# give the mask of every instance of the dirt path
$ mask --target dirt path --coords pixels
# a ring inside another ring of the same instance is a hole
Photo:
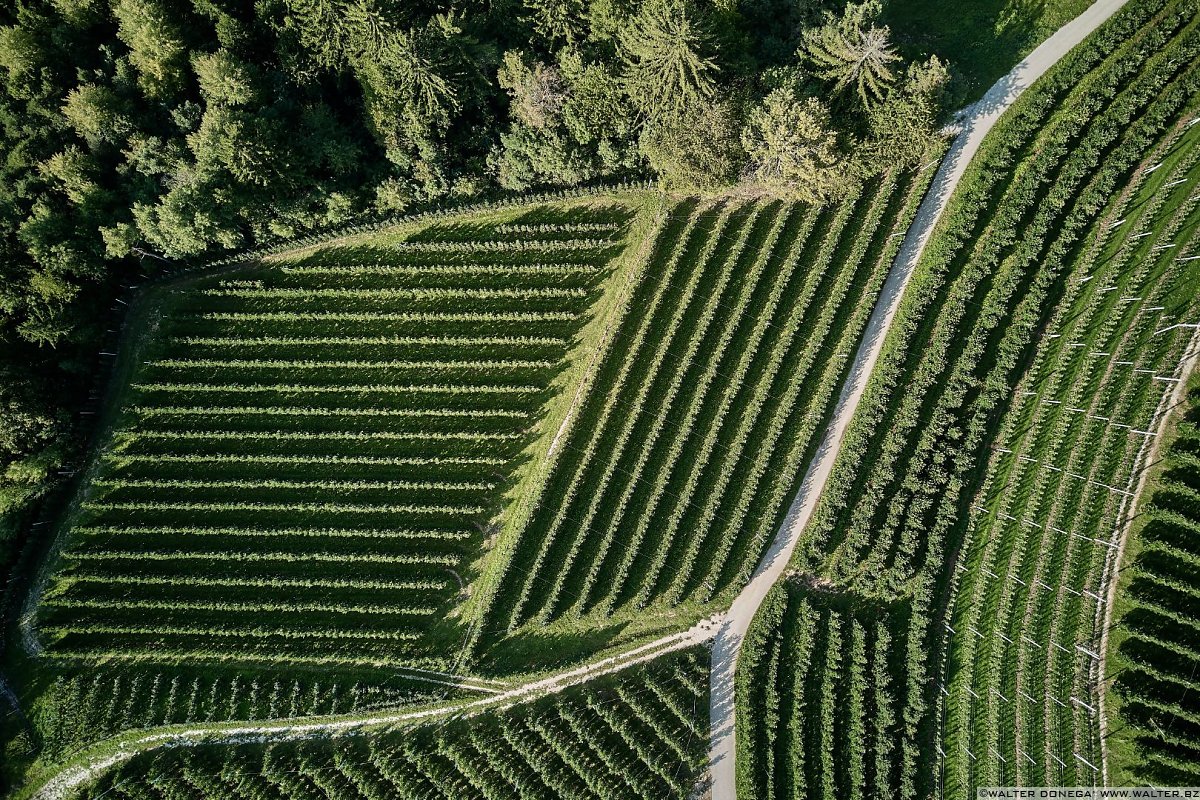
[[[507,706],[536,699],[672,652],[701,644],[712,638],[720,620],[719,616],[705,619],[687,630],[656,639],[624,652],[501,691],[493,691],[481,699],[440,705],[416,710],[378,713],[370,716],[344,716],[295,721],[234,722],[175,726],[139,731],[105,740],[81,753],[39,784],[17,796],[41,800],[70,800],[78,788],[93,782],[105,772],[128,761],[140,753],[157,749],[193,746],[199,744],[234,744],[246,742],[284,741],[320,736],[351,735],[378,728],[449,716],[468,716],[494,706]]]
[[[1098,0],[1080,16],[1064,25],[989,89],[981,100],[959,113],[955,139],[922,202],[885,281],[821,445],[809,465],[800,488],[775,539],[745,589],[737,596],[714,642],[710,684],[710,786],[713,800],[733,800],[736,796],[734,675],[742,640],[763,599],[786,568],[795,547],[816,506],[832,470],[848,425],[860,402],[909,279],[949,199],[987,133],[1021,93],[1125,4],[1126,0]]]

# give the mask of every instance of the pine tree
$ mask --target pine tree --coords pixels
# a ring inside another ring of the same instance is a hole
[[[118,36],[129,49],[129,61],[138,72],[138,85],[149,98],[159,99],[170,97],[182,84],[187,62],[187,47],[178,15],[156,0],[118,0],[112,11],[118,23]]]
[[[702,23],[699,13],[688,0],[646,0],[639,13],[621,33],[620,40],[626,65],[625,83],[627,92],[643,113],[651,117],[678,114],[690,106],[698,106],[714,95],[714,75],[719,69],[711,55],[713,48],[712,42]]]
[[[523,0],[523,4],[527,10],[528,19],[535,29],[549,44],[556,45],[563,43],[572,44],[585,37],[586,25],[584,21],[585,11],[582,0]]]
[[[836,91],[842,91],[853,85],[863,105],[869,107],[882,99],[896,78],[890,64],[900,59],[891,44],[888,27],[873,25],[882,9],[877,0],[864,3],[849,5],[840,20],[829,17],[825,25],[807,30],[802,37],[801,51],[818,75],[824,79],[834,81]]]

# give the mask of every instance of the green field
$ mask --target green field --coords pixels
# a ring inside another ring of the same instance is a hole
[[[1197,692],[1197,667],[1200,663],[1200,640],[1197,633],[1199,586],[1196,567],[1200,560],[1200,437],[1198,401],[1200,385],[1193,376],[1183,406],[1175,410],[1169,445],[1159,444],[1161,456],[1143,497],[1130,541],[1126,544],[1108,652],[1109,675],[1114,676],[1109,696],[1109,768],[1115,784],[1193,785],[1200,777],[1200,709]]]
[[[1092,784],[1099,764],[1097,647],[1104,616],[1097,613],[1111,579],[1110,554],[1166,395],[1174,384],[1192,329],[1166,327],[1197,318],[1200,261],[1190,260],[1200,216],[1195,126],[1200,31],[1193,2],[1153,2],[1130,6],[1032,88],[993,130],[962,181],[913,278],[882,356],[794,564],[802,578],[862,615],[906,606],[893,627],[891,644],[906,733],[896,753],[902,777],[913,764],[938,766],[915,771],[915,784],[899,784],[900,796],[964,796],[980,785]],[[819,727],[818,706],[803,705],[796,720],[768,717],[767,732],[742,731],[743,753],[773,729]],[[804,775],[786,764],[742,777],[757,786],[783,785]],[[759,695],[742,696],[740,718],[762,718]],[[818,796],[842,796],[837,782],[821,786]],[[846,700],[834,712],[852,719]],[[759,629],[759,638],[786,635]]]
[[[57,659],[182,660],[268,664],[448,666],[463,635],[450,612],[462,602],[492,525],[536,454],[544,411],[558,389],[615,258],[623,252],[636,209],[619,203],[531,208],[510,219],[471,218],[313,248],[198,280],[149,300],[160,303],[138,350],[118,418],[81,495],[59,566],[41,600],[37,628],[48,656]]]
[[[598,388],[581,403],[579,419],[560,447],[543,498],[517,534],[513,555],[488,616],[482,659],[503,658],[526,632],[567,636],[582,629],[615,631],[644,619],[691,618],[725,600],[743,585],[772,536],[822,428],[884,276],[932,171],[895,173],[870,183],[844,204],[823,208],[765,200],[744,202],[728,199],[677,204],[645,274],[597,377]]]
[[[880,285],[933,169],[883,175],[840,205],[822,208],[767,199],[685,198],[662,201],[636,194],[462,215],[331,241],[149,289],[133,315],[99,449],[62,524],[65,545],[44,585],[33,629],[41,650],[20,662],[38,741],[37,769],[123,730],[188,722],[354,713],[463,695],[427,670],[504,675],[542,671],[692,624],[736,593],[766,546],[823,425]]]
[[[549,443],[568,414],[663,218],[657,198],[627,192],[600,200],[591,198],[444,215],[180,277],[147,288],[130,314],[94,456],[59,524],[62,554],[47,567],[27,637],[12,642],[8,673],[29,717],[8,717],[5,774],[12,779],[30,762],[50,764],[94,741],[129,729],[188,722],[362,713],[461,695],[422,669],[460,669],[471,634],[470,601],[503,522],[536,491]]]
[[[701,649],[661,657],[608,678],[544,699],[463,719],[325,740],[178,749],[139,756],[77,796],[90,799],[227,798],[234,800],[311,800],[334,797],[349,800],[518,800],[686,798],[705,763],[707,723],[707,654]]]
[[[715,194],[604,190],[428,214],[186,271],[143,288],[129,314],[90,457],[50,532],[4,666],[21,712],[3,719],[1,778],[27,791],[88,764],[106,763],[70,797],[144,800],[698,798],[708,747],[709,616],[727,609],[765,554],[823,437],[881,287],[942,155],[934,150],[916,167],[878,173],[823,207],[750,191]],[[746,635],[735,675],[738,798],[960,798],[981,786],[1196,782],[1200,742],[1200,587],[1200,443],[1195,410],[1173,410],[1200,336],[1200,0],[1133,1],[1020,97],[974,155],[914,271],[810,523]],[[886,12],[910,50],[962,50],[960,92],[981,88],[1084,4],[973,3],[956,16],[919,0],[896,0]],[[633,657],[682,640],[689,649],[623,667]]]
[[[754,712],[738,718],[738,800],[795,797],[873,798],[910,795],[917,763],[900,755],[913,752],[912,728],[905,724],[903,667],[895,661],[894,631],[903,629],[907,609],[901,604],[889,607],[855,607],[842,595],[825,593],[820,586],[785,580],[775,587],[763,605],[738,658],[737,690],[739,701]]]
[[[952,708],[947,725],[947,752],[995,750],[1012,762],[1025,761],[1018,773],[992,758],[977,757],[969,770],[960,758],[961,780],[973,785],[1012,778],[1088,783],[1098,779],[1090,765],[1100,766],[1097,662],[1115,550],[1165,405],[1193,335],[1190,328],[1166,330],[1174,321],[1194,318],[1200,306],[1196,291],[1200,265],[1180,260],[1200,251],[1200,197],[1194,188],[1200,177],[1200,130],[1176,127],[1146,153],[1135,176],[1113,198],[1082,254],[1070,265],[1067,288],[998,434],[984,489],[977,498],[952,608],[948,674]],[[1025,752],[1053,768],[1029,765]],[[986,700],[966,701],[967,687]],[[1028,707],[1014,712],[1007,698]]]

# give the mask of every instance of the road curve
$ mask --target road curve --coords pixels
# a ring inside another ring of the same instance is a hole
[[[741,642],[764,597],[783,571],[827,481],[843,437],[876,362],[907,282],[950,196],[987,132],[1017,97],[1058,60],[1119,9],[1128,0],[1098,0],[1080,16],[1063,26],[997,83],[977,103],[960,112],[959,131],[922,202],[885,281],[837,403],[833,417],[777,536],[749,582],[724,616],[703,620],[688,630],[649,642],[628,651],[538,680],[487,694],[481,699],[419,710],[383,713],[372,716],[254,723],[238,722],[142,730],[103,741],[63,765],[61,770],[19,793],[21,797],[61,800],[105,771],[147,750],[210,743],[306,738],[469,712],[492,706],[520,702],[578,684],[676,650],[702,643],[713,636],[713,625],[717,626],[713,647],[710,708],[711,732],[709,771],[713,800],[735,799],[735,767],[733,681]]]
[[[1076,18],[1065,24],[991,87],[982,99],[960,112],[956,126],[958,132],[914,218],[888,274],[839,397],[833,417],[806,472],[798,492],[774,540],[746,587],[735,599],[714,639],[710,680],[710,727],[709,780],[712,800],[734,800],[736,796],[736,757],[734,683],[739,648],[752,620],[770,588],[784,572],[800,536],[809,521],[831,473],[844,436],[880,354],[904,290],[925,247],[952,194],[983,139],[1003,113],[1036,80],[1117,11],[1128,0],[1098,0]]]

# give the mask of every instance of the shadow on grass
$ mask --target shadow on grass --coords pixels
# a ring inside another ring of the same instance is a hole
[[[536,238],[594,238],[598,240],[623,237],[636,213],[634,209],[620,204],[590,204],[568,208],[552,205],[537,206],[504,223],[487,222],[481,223],[465,219],[434,223],[409,236],[407,241],[466,241],[482,239],[518,241],[531,238],[530,232],[512,230],[512,226],[602,224],[617,226],[611,230],[539,232]]]
[[[892,29],[895,40],[903,55],[914,58],[935,54],[950,63],[955,79],[951,88],[950,107],[958,107],[979,99],[985,91],[1036,46],[1047,31],[1043,18],[1073,17],[1088,4],[1079,0],[988,0],[964,0],[950,4],[940,0],[891,0],[885,7],[884,19]]]
[[[554,629],[523,629],[498,641],[479,655],[478,671],[485,675],[503,675],[528,671],[533,664],[540,670],[551,671],[580,662],[614,643],[628,626],[629,622],[618,622],[604,627],[565,631]]]

